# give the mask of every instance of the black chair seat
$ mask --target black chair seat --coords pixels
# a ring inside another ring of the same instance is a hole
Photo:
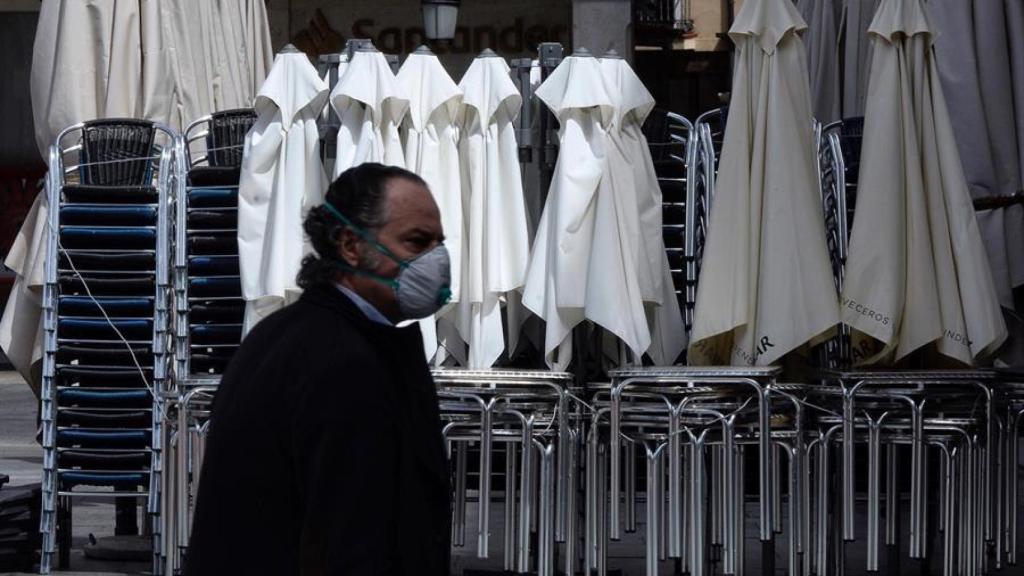
[[[100,249],[123,250],[153,250],[156,245],[156,232],[155,228],[135,227],[99,227],[61,226],[60,241],[62,246],[67,249]]]
[[[150,412],[146,411],[116,412],[63,409],[58,411],[57,418],[58,426],[67,427],[108,428],[118,429],[125,428],[144,428],[152,425],[152,416]]]
[[[150,445],[151,430],[115,430],[77,429],[58,429],[57,434],[57,443],[58,447],[104,449],[145,449]]]
[[[65,185],[62,189],[62,194],[66,203],[100,204],[156,204],[159,200],[159,194],[154,186],[111,186],[89,185]]]
[[[95,470],[125,470],[148,469],[151,465],[151,455],[145,451],[135,452],[123,452],[119,453],[103,452],[98,453],[80,450],[64,450],[59,452],[58,463],[59,468],[75,468]]]
[[[60,261],[59,268],[63,271],[68,271],[76,269],[80,271],[108,271],[113,272],[130,271],[153,271],[156,266],[155,252],[112,253],[71,250],[60,253]]]
[[[134,489],[148,484],[148,474],[140,473],[82,472],[65,472],[59,475],[61,482],[62,488],[68,490],[78,486],[113,487],[117,489]]]
[[[239,277],[197,277],[189,279],[189,296],[201,298],[204,297],[241,297],[241,286]]]
[[[242,324],[204,324],[190,326],[190,335],[192,343],[201,344],[236,344],[241,341]]]
[[[152,397],[148,390],[95,390],[73,389],[63,389],[58,391],[58,403],[64,406],[134,408],[152,406]]]
[[[58,301],[58,315],[63,316],[91,316],[102,317],[104,312],[109,317],[141,316],[152,317],[154,308],[154,299],[141,297],[129,298],[105,297],[101,296],[92,298],[85,296],[61,296]]]
[[[65,225],[108,226],[148,226],[155,225],[157,221],[157,207],[148,205],[142,206],[118,205],[90,206],[86,205],[61,206],[60,213],[60,224]]]
[[[146,346],[132,346],[130,349],[122,343],[112,347],[108,345],[58,345],[56,357],[59,364],[79,364],[82,368],[89,367],[130,367],[134,370],[136,360],[143,368],[152,367],[153,358],[150,348]]]
[[[238,243],[236,234],[205,234],[201,235],[190,236],[187,241],[188,247],[188,253],[196,255],[238,255]]]
[[[195,210],[189,212],[187,216],[187,225],[190,230],[233,230],[237,229],[237,210]]]
[[[670,269],[675,270],[681,270],[685,269],[685,256],[682,249],[672,249],[666,251],[669,263]]]
[[[59,274],[59,284],[61,293],[67,295],[88,295],[82,280],[83,276],[90,292],[94,296],[152,296],[155,292],[155,275],[126,276],[91,274],[85,274],[81,276],[74,274]]]
[[[56,371],[60,385],[65,386],[76,385],[87,388],[117,388],[144,387],[143,374],[148,382],[152,383],[152,370],[144,369],[142,374],[136,368],[121,368],[103,369],[83,368],[64,366],[59,366]]]
[[[240,179],[240,166],[214,166],[210,167],[196,167],[189,171],[188,180],[190,186],[237,186]]]
[[[662,215],[664,224],[673,224],[684,225],[686,220],[685,206],[681,204],[667,204],[663,206]]]
[[[681,226],[665,226],[663,229],[663,235],[664,243],[666,248],[685,248],[685,237],[684,228]]]
[[[672,274],[673,285],[677,290],[681,290],[685,288],[686,283],[685,272],[679,271],[673,271]]]
[[[188,259],[188,270],[190,275],[199,276],[218,276],[239,275],[239,258],[236,256],[207,256],[190,256]]]
[[[193,304],[189,309],[189,323],[194,324],[225,323],[241,323],[244,316],[244,302],[240,300],[236,301],[217,301]]]
[[[192,373],[197,374],[223,374],[231,357],[222,357],[205,354],[193,354],[190,359],[190,368]]]
[[[120,342],[122,338],[131,341],[147,341],[153,339],[153,321],[146,319],[95,319],[61,318],[58,322],[58,339],[107,340]]]
[[[211,208],[237,208],[237,200],[238,192],[237,185],[233,187],[207,188],[202,188],[192,189],[187,192],[188,207],[192,209]]]
[[[675,180],[659,180],[659,186],[662,192],[662,201],[668,203],[685,203],[687,198],[687,183]]]

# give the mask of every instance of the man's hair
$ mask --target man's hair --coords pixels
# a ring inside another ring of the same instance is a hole
[[[388,216],[386,212],[386,195],[387,183],[393,178],[401,178],[426,187],[425,181],[417,175],[401,168],[373,163],[365,163],[344,171],[329,187],[325,199],[355,226],[372,234],[386,223]],[[347,226],[322,206],[316,206],[309,210],[303,224],[304,230],[309,239],[316,254],[307,255],[303,260],[297,280],[299,286],[306,289],[331,283],[338,269],[338,247],[341,231]]]

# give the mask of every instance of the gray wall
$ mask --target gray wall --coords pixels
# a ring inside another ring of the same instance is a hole
[[[0,168],[29,166],[42,162],[35,145],[29,87],[32,48],[38,16],[38,12],[0,12],[0,98]]]

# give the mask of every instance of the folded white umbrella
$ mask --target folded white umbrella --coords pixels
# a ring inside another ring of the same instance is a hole
[[[810,87],[814,117],[823,124],[841,119],[841,101],[842,95],[840,91],[839,27],[842,19],[842,0],[798,0],[798,8],[808,27],[804,35],[810,76]]]
[[[464,227],[458,139],[457,117],[461,106],[462,92],[444,69],[438,57],[425,48],[421,48],[409,56],[396,76],[398,84],[409,99],[409,111],[400,127],[405,156],[405,167],[420,176],[426,181],[439,208],[447,247],[451,260],[452,281],[451,286],[453,303],[458,301],[460,294]],[[424,319],[421,323],[428,358],[433,357],[437,347],[437,339],[432,319]],[[439,316],[450,312],[450,308],[441,312]]]
[[[974,199],[1011,195],[1022,190],[1024,159],[1024,46],[1024,7],[1019,0],[967,2],[960,0],[931,0],[931,16],[936,35],[935,44],[936,64],[948,107],[954,111],[951,120],[970,193]],[[1024,239],[1024,207],[1018,205],[979,212],[977,216],[992,268],[993,276],[1003,307],[1013,308],[1012,288],[1024,284],[1024,250],[1018,249]]]
[[[932,28],[922,0],[883,0],[870,29],[874,43],[857,198],[842,300],[843,319],[850,327],[883,343],[883,350],[862,360],[866,363],[897,360],[928,344],[934,344],[939,353],[969,365],[995,350],[1007,336],[998,300],[961,165],[934,58]]]
[[[631,244],[635,251],[633,258],[637,266],[636,274],[645,306],[651,334],[651,344],[647,352],[656,365],[672,364],[686,347],[685,326],[676,295],[662,234],[662,196],[647,140],[642,131],[642,125],[655,105],[655,100],[626,61],[620,57],[600,58],[600,67],[615,108],[608,134],[606,178],[610,180],[615,196],[620,199],[624,217],[621,225],[628,237],[640,240]]]
[[[373,162],[404,167],[405,161],[400,138],[399,127],[409,108],[409,102],[383,54],[376,50],[356,52],[346,66],[330,96],[330,101],[341,122],[337,139],[337,154],[332,177],[336,177],[349,168],[365,162]]]
[[[838,322],[837,298],[827,248],[816,168],[816,153],[803,42],[799,34],[806,26],[790,0],[764,0],[744,3],[729,33],[738,50],[727,124],[704,252],[688,358],[695,364],[769,365],[794,349],[828,335]]]
[[[571,330],[586,318],[618,337],[638,360],[652,344],[637,273],[638,236],[631,236],[627,223],[631,213],[635,216],[637,208],[616,191],[612,181],[606,148],[610,145],[607,131],[615,116],[615,99],[608,93],[599,62],[594,57],[573,55],[565,59],[535,93],[560,121],[560,152],[531,255],[522,303],[546,322],[544,353],[549,366],[563,370],[571,359]]]
[[[468,345],[468,357],[463,361],[470,368],[489,368],[507,347],[501,312],[503,300],[511,308],[518,304],[518,290],[523,286],[529,255],[529,243],[527,219],[514,125],[521,106],[521,97],[509,75],[509,67],[505,60],[488,51],[473,61],[458,86],[465,95],[459,124],[461,133],[459,146],[462,177],[462,200],[467,234],[462,269],[461,297],[453,318],[460,340]],[[509,310],[508,347],[514,349],[521,326],[520,314]],[[448,346],[456,357],[460,356],[455,346]]]
[[[871,57],[871,45],[867,32],[880,0],[844,0],[844,15],[843,38],[844,51],[843,58],[843,84],[842,113],[843,117],[863,116],[867,89],[869,68]]]
[[[322,203],[327,183],[320,159],[317,119],[327,101],[328,88],[304,54],[286,49],[275,58],[273,67],[256,100],[257,121],[246,137],[239,190],[238,240],[242,289],[246,304],[244,329],[246,333],[260,320],[295,299],[299,293],[296,280],[302,258],[311,251],[303,236],[302,221],[308,208]]]

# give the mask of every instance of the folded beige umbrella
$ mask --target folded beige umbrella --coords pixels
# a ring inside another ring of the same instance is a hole
[[[44,281],[44,259],[48,205],[45,194],[39,194],[26,217],[25,222],[15,239],[4,263],[16,274],[15,282],[0,322],[0,346],[14,367],[31,386],[38,398],[40,391],[43,331],[42,320],[42,296]]]
[[[768,365],[800,346],[827,336],[838,323],[837,300],[827,248],[816,168],[816,156],[806,58],[800,33],[806,26],[790,0],[763,0],[744,3],[729,34],[737,46],[736,72],[698,288],[689,352],[691,364]]]
[[[860,360],[860,364],[897,360],[928,344],[935,344],[937,352],[969,365],[995,350],[1007,336],[997,296],[968,190],[934,60],[932,28],[922,0],[883,0],[870,29],[874,44],[867,102],[856,214],[854,218],[842,300],[843,320],[855,330],[882,342],[883,350]]]
[[[141,113],[140,101],[142,54],[140,44],[139,0],[46,0],[41,6],[34,45],[30,87],[37,144],[43,158],[47,157],[48,149],[62,129],[76,123],[101,117],[134,117]]]
[[[106,117],[134,117],[143,113],[141,86],[140,5],[138,0],[48,0],[42,3],[34,46],[30,85],[36,140],[42,157],[47,158],[49,147],[64,128],[83,121]],[[25,221],[4,263],[16,273],[15,283],[0,322],[0,345],[12,363],[38,394],[42,347],[41,300],[45,251],[45,226],[49,209],[45,194],[39,194]]]
[[[161,0],[159,4],[160,54],[157,66],[162,68],[171,86],[173,111],[168,121],[172,126],[183,128],[195,120],[213,112],[251,106],[270,68],[273,58],[265,6],[261,0]]]
[[[60,131],[72,125],[97,118],[146,118],[182,130],[192,121],[215,111],[250,106],[271,64],[269,29],[263,0],[45,0],[41,5],[34,46],[30,86],[37,145],[44,159]],[[5,263],[18,275],[0,323],[0,345],[17,369],[37,389],[42,336],[40,320],[45,229],[49,207],[45,195],[39,195]]]

